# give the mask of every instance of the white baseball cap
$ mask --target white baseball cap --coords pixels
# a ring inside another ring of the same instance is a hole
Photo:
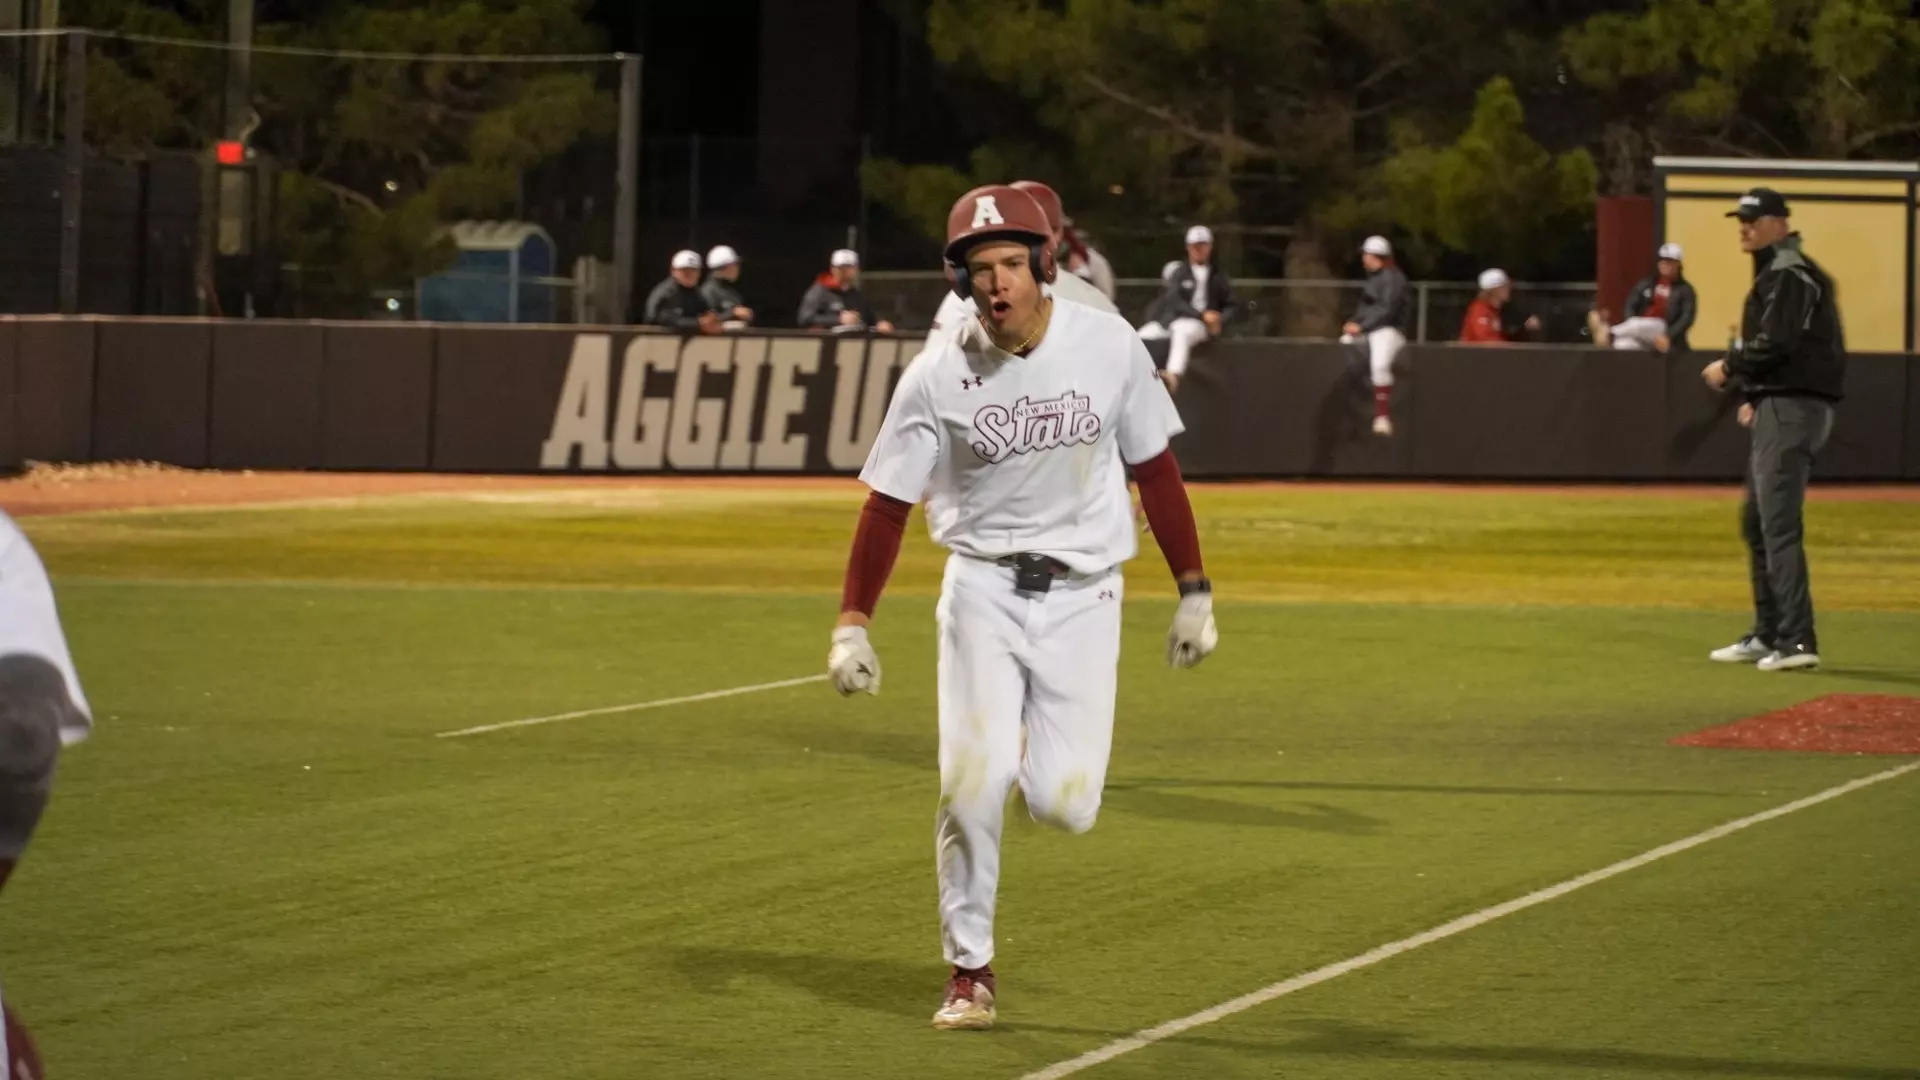
[[[1185,243],[1189,245],[1206,243],[1211,244],[1215,238],[1208,227],[1203,225],[1196,225],[1189,228],[1185,237]]]
[[[671,265],[672,269],[700,269],[702,265],[701,256],[694,250],[682,250],[677,252],[672,256]]]
[[[740,261],[738,254],[728,245],[719,245],[712,248],[706,256],[706,266],[710,269],[716,269],[735,264]]]
[[[1384,258],[1392,257],[1393,251],[1390,243],[1384,236],[1374,235],[1367,238],[1362,245],[1362,252]]]
[[[859,267],[859,255],[851,249],[838,249],[831,254],[830,261],[830,267]]]
[[[1683,250],[1680,244],[1669,242],[1661,245],[1658,251],[1657,258],[1679,261],[1683,260]]]
[[[1484,291],[1498,288],[1510,284],[1509,276],[1502,270],[1495,267],[1484,271],[1478,277],[1479,288]]]

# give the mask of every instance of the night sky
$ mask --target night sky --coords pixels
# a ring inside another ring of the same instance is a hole
[[[595,0],[590,9],[590,19],[607,29],[609,46],[617,50],[625,50],[637,46],[638,10],[646,6],[644,0]]]
[[[698,133],[709,136],[754,135],[757,109],[760,0],[594,0],[589,17],[606,28],[608,44],[615,50],[638,50],[644,54],[642,128],[650,138]]]

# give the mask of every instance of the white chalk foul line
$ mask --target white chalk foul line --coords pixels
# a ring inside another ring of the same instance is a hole
[[[1383,945],[1369,951],[1274,984],[1197,1013],[1156,1026],[1087,1053],[1027,1075],[1020,1080],[1058,1080],[1132,1052],[1393,957],[1476,928],[1503,917],[1564,896],[1575,891],[1748,828],[1920,769],[1920,761],[1857,779],[1801,799],[1727,823],[1580,876],[1454,920],[1415,935]]]
[[[824,674],[810,676],[675,697],[502,722],[437,733],[436,738],[456,738],[598,716],[641,711],[676,705],[689,704],[826,681],[830,676]]]

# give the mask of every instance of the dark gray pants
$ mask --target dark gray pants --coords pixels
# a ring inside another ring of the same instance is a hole
[[[1817,651],[1809,577],[1804,549],[1803,504],[1813,462],[1830,437],[1834,416],[1833,405],[1818,398],[1772,396],[1758,402],[1751,431],[1751,445],[1741,528],[1749,550],[1756,618],[1751,633],[1776,649],[1789,649],[1799,645]]]
[[[37,825],[48,800],[61,741],[60,726],[74,708],[60,669],[41,657],[23,654],[0,655],[0,865],[19,859]]]

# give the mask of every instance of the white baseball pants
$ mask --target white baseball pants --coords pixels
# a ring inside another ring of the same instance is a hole
[[[1377,387],[1389,387],[1394,385],[1393,364],[1406,344],[1406,338],[1399,329],[1386,327],[1365,333],[1369,354],[1372,384]],[[1343,335],[1339,340],[1344,344],[1353,343],[1356,339],[1354,335]]]
[[[1629,318],[1611,327],[1609,335],[1612,347],[1617,350],[1640,351],[1652,351],[1656,349],[1656,338],[1666,335],[1667,323],[1665,319],[1640,316]]]
[[[1151,322],[1139,328],[1139,335],[1144,341],[1171,339],[1166,370],[1176,376],[1183,376],[1189,364],[1192,349],[1210,339],[1208,328],[1202,320],[1188,317],[1175,318],[1169,327],[1157,322]]]
[[[1054,579],[1047,594],[1016,592],[1012,568],[956,554],[948,559],[937,614],[941,801],[936,816],[936,844],[944,954],[950,964],[970,968],[987,965],[994,955],[993,926],[1004,810],[1012,786],[1018,782],[1033,819],[1076,833],[1090,830],[1098,813],[1111,746],[1121,628],[1122,577],[1118,569]]]

